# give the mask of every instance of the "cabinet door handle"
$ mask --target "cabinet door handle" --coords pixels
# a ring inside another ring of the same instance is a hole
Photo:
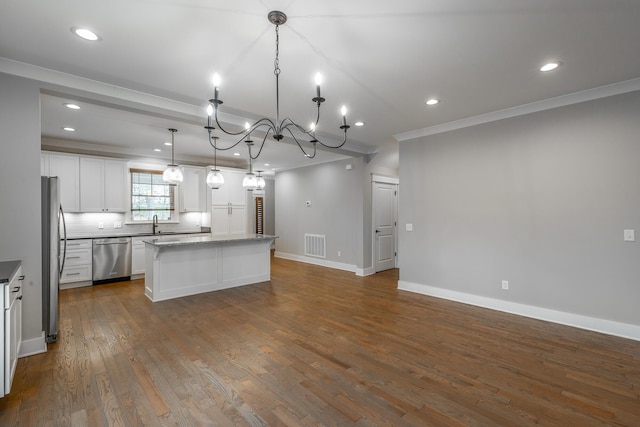
[[[20,296],[16,298],[19,300],[22,300],[23,296]]]
[[[12,293],[16,293],[20,291],[20,287],[15,287],[12,291]]]
[[[26,275],[23,275],[19,276],[18,280],[24,280],[25,276]]]
[[[67,259],[78,259],[81,257],[79,256],[68,256]]]
[[[80,274],[79,272],[74,272],[76,273],[68,273],[67,276],[77,275],[81,275]]]

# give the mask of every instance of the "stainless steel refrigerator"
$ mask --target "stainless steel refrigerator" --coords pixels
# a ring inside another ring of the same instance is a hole
[[[42,288],[43,328],[47,344],[57,341],[59,318],[59,303],[58,298],[59,282],[64,266],[64,261],[66,250],[66,225],[64,219],[64,213],[60,202],[59,177],[41,177],[42,197]]]

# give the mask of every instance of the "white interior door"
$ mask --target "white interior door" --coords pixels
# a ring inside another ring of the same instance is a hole
[[[378,272],[396,267],[396,235],[397,185],[388,183],[373,182],[373,192],[372,196],[373,210],[374,242],[374,257],[375,271]]]

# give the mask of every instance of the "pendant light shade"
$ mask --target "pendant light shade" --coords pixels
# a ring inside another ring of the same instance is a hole
[[[263,176],[261,176],[261,171],[258,171],[258,174],[256,178],[257,180],[257,189],[260,190],[264,189],[266,185],[266,184],[265,180]]]
[[[177,129],[169,128],[171,129],[167,129],[171,132],[172,140],[171,144],[172,146],[172,153],[171,164],[169,164],[163,173],[163,181],[169,184],[173,185],[177,185],[183,181],[183,174],[181,168],[175,164],[174,157],[174,135]]]
[[[211,169],[208,173],[206,178],[206,182],[208,186],[212,189],[219,189],[224,183],[224,178],[220,171],[216,169]]]
[[[172,164],[167,166],[167,167],[163,173],[163,181],[170,184],[177,185],[183,181],[183,176],[182,171],[179,166]]]
[[[250,191],[252,191],[258,188],[258,181],[256,175],[251,172],[247,173],[246,173],[242,183],[243,187]]]

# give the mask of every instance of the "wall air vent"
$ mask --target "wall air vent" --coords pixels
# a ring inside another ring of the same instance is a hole
[[[311,256],[321,258],[326,258],[326,242],[325,235],[305,234],[304,237],[304,252],[306,256]]]

